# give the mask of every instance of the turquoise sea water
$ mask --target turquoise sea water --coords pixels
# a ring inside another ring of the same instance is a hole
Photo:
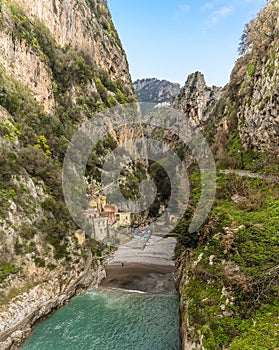
[[[122,291],[92,290],[84,294],[73,298],[68,305],[56,311],[46,320],[36,325],[31,336],[21,348],[23,350],[128,350],[181,350],[179,331],[179,303],[177,295],[152,295],[133,293]]]

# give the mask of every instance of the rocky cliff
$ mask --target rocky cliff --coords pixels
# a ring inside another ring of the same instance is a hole
[[[278,45],[279,32],[278,1],[270,1],[254,22],[253,20],[244,35],[241,48],[244,55],[237,63],[231,77],[231,84],[236,84],[238,79],[241,78],[241,84],[238,88],[237,95],[240,100],[241,106],[238,112],[238,129],[242,145],[245,149],[250,148],[270,153],[274,152],[278,154],[279,122],[279,43]]]
[[[147,79],[140,79],[134,82],[134,86],[136,93],[138,97],[141,102],[162,103],[166,102],[168,103],[172,102],[174,98],[180,90],[180,85],[176,83],[172,83],[168,81],[164,80],[160,80],[155,78],[151,78]]]
[[[43,319],[54,310],[63,306],[67,303],[69,299],[84,289],[90,287],[97,287],[106,275],[104,265],[92,264],[92,255],[88,255],[87,259],[81,259],[79,263],[72,264],[71,269],[66,275],[64,267],[59,266],[56,271],[47,271],[43,269],[38,270],[34,265],[31,274],[36,270],[36,275],[40,273],[40,278],[36,276],[32,278],[38,283],[32,287],[27,288],[24,286],[22,292],[13,298],[13,301],[1,310],[0,325],[1,338],[0,349],[17,349],[31,332],[31,326],[39,320]]]
[[[240,151],[244,154],[254,152],[257,159],[264,152],[267,158],[271,157],[277,162],[279,129],[278,124],[279,106],[278,73],[278,20],[277,16],[278,6],[276,1],[270,1],[260,14],[257,20],[251,22],[244,32],[241,45],[243,53],[236,63],[231,75],[230,82],[223,88],[206,86],[203,74],[196,72],[190,75],[185,84],[173,102],[173,106],[183,112],[198,125],[203,129],[217,156],[217,160],[227,166],[235,167],[234,158],[238,158],[234,151]],[[260,37],[262,29],[264,33],[265,39]],[[234,149],[237,143],[238,150]]]
[[[173,103],[174,108],[181,110],[184,113],[190,118],[198,125],[203,124],[209,117],[216,103],[220,98],[222,89],[219,87],[207,87],[205,80],[204,75],[199,72],[196,72],[188,76],[187,80],[184,86],[174,100]]]
[[[25,333],[36,320],[64,302],[81,287],[89,284],[104,254],[103,248],[92,239],[78,241],[74,234],[77,228],[73,222],[64,203],[61,180],[61,171],[64,155],[71,138],[80,123],[92,117],[95,113],[116,105],[135,100],[126,57],[117,33],[114,28],[106,1],[99,0],[65,1],[19,1],[0,1],[0,105],[0,248],[1,252],[0,263],[0,344],[1,349],[17,347],[24,338]],[[95,173],[102,155],[98,153],[88,167],[89,173]]]
[[[107,4],[107,0],[87,0],[77,1],[73,0],[64,2],[58,0],[50,1],[44,0],[35,2],[29,1],[17,0],[16,2],[28,15],[31,20],[36,20],[38,19],[46,25],[55,39],[58,45],[65,47],[69,45],[88,55],[91,61],[98,67],[104,68],[115,81],[120,80],[130,88],[130,80],[128,63],[119,38],[114,26]]]
[[[117,33],[115,29],[107,6],[106,1],[84,1],[79,2],[41,1],[35,3],[27,1],[1,2],[1,20],[2,24],[0,48],[0,58],[7,72],[15,75],[17,80],[27,86],[44,106],[47,112],[53,112],[55,101],[56,86],[52,82],[58,79],[57,74],[65,73],[57,65],[62,64],[63,58],[69,66],[74,64],[70,61],[76,59],[70,51],[75,50],[77,56],[86,61],[95,71],[102,70],[109,76],[101,78],[102,82],[108,85],[110,78],[115,84],[115,88],[109,87],[111,92],[116,92],[117,88],[121,89],[120,85],[126,89],[125,95],[132,95],[132,88],[127,60]],[[88,76],[87,78],[90,91],[95,92],[102,87],[96,86],[96,82]],[[75,62],[80,66],[83,62]]]
[[[278,15],[278,1],[270,1],[266,6],[259,14],[257,19],[252,21],[246,28],[243,34],[240,49],[242,56],[238,59],[232,72],[230,82],[224,90],[223,95],[216,107],[212,119],[217,127],[215,134],[214,148],[222,159],[221,153],[230,163],[230,154],[238,142],[238,150],[246,154],[248,150],[255,152],[255,157],[265,154],[269,161],[278,162],[279,112],[279,97],[278,78],[279,74],[278,53],[279,48],[278,43],[279,32]]]
[[[278,327],[279,307],[278,303],[279,271],[278,267],[279,255],[278,215],[279,171],[278,125],[279,119],[278,89],[279,67],[278,55],[279,31],[279,4],[276,0],[269,2],[258,15],[244,30],[240,47],[241,54],[231,74],[230,82],[211,99],[202,77],[198,72],[190,76],[184,88],[174,102],[176,107],[182,110],[200,126],[214,153],[218,172],[217,180],[216,195],[211,213],[201,229],[191,235],[188,230],[192,215],[197,205],[201,188],[201,179],[197,167],[192,163],[190,179],[193,190],[188,208],[183,219],[175,229],[179,243],[177,247],[177,277],[180,283],[183,341],[183,349],[277,349],[279,345],[278,340]]]

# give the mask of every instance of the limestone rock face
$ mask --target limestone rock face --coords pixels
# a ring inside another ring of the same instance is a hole
[[[40,283],[36,286],[16,297],[12,303],[1,309],[0,324],[0,348],[4,350],[19,348],[22,343],[31,331],[31,325],[41,318],[48,314],[54,309],[63,306],[71,297],[75,295],[78,289],[88,287],[97,287],[106,274],[103,266],[95,267],[92,266],[92,256],[86,260],[77,265],[66,275],[61,267],[51,272],[41,269],[37,273],[36,278],[40,279]]]
[[[14,74],[15,78],[30,89],[38,101],[42,103],[46,112],[52,113],[55,106],[55,95],[57,88],[53,82],[55,77],[53,76],[57,70],[52,61],[52,51],[50,40],[54,42],[57,48],[64,52],[70,49],[82,54],[97,69],[105,71],[112,81],[119,83],[126,87],[127,94],[133,95],[133,91],[127,59],[111,17],[106,1],[97,0],[67,1],[56,0],[52,1],[43,0],[34,2],[30,1],[17,0],[13,2],[8,1],[1,4],[1,15],[2,27],[0,31],[0,60],[7,72]],[[47,28],[53,38],[44,39],[46,48],[50,55],[46,55],[36,30],[36,24],[41,30],[39,36],[45,36]]]
[[[222,133],[225,134],[227,139],[237,130],[240,142],[239,146],[246,150],[251,149],[258,152],[263,152],[272,157],[275,162],[278,162],[279,147],[278,149],[279,129],[279,48],[278,42],[279,28],[279,17],[278,2],[273,0],[268,2],[254,21],[251,21],[244,45],[242,55],[237,61],[231,74],[231,78],[223,93],[222,100],[223,108],[215,120],[218,119],[219,125],[217,129],[217,139]],[[224,125],[230,124],[225,131]],[[223,146],[227,144],[223,142]],[[227,119],[226,123],[223,122]]]
[[[249,93],[244,96],[242,104],[238,113],[238,119],[239,121],[238,128],[243,146],[247,149],[252,147],[260,151],[267,152],[279,151],[278,141],[279,139],[279,58],[279,46],[274,44],[274,56],[268,56],[265,63],[261,65],[257,65],[257,73],[253,76],[246,75],[244,79],[243,85]]]
[[[185,84],[178,95],[175,99],[173,103],[174,108],[181,110],[183,112],[198,125],[202,124],[202,123],[208,119],[216,102],[221,96],[221,88],[217,87],[207,87],[205,80],[204,75],[199,72],[194,73],[189,75]]]
[[[65,1],[55,0],[52,1],[46,0],[33,1],[17,0],[15,2],[19,4],[32,19],[38,18],[48,27],[57,42],[63,47],[70,45],[77,48],[88,55],[97,65],[108,71],[115,80],[119,79],[124,83],[130,84],[130,78],[127,60],[117,33],[113,24],[106,0],[80,0],[82,1],[70,0]]]
[[[173,103],[174,108],[180,110],[197,125],[211,134],[214,139],[213,146],[218,152],[226,147],[229,141],[237,131],[239,135],[240,143],[241,147],[246,150],[250,149],[271,154],[278,154],[279,124],[279,43],[275,41],[266,53],[261,59],[252,57],[250,53],[240,58],[237,62],[231,74],[231,80],[224,88],[212,87],[207,87],[203,74],[197,72],[189,75],[185,84],[176,98]]]
[[[46,112],[52,112],[54,105],[53,87],[51,77],[51,73],[46,63],[41,60],[40,56],[23,41],[16,46],[11,33],[5,31],[0,33],[0,60],[3,64],[6,71],[14,75],[16,79],[21,82],[31,90],[39,102],[43,105]]]

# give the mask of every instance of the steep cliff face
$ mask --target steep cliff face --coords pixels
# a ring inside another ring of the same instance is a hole
[[[93,71],[104,71],[107,76],[100,77],[103,83],[108,85],[115,85],[114,90],[109,86],[113,97],[117,89],[125,88],[125,95],[133,96],[133,92],[126,55],[123,50],[120,40],[112,22],[109,10],[105,1],[85,1],[73,1],[67,2],[53,1],[31,2],[27,1],[1,2],[1,20],[2,24],[0,48],[0,58],[8,72],[14,74],[17,79],[30,89],[39,101],[43,103],[46,112],[54,112],[55,102],[54,94],[57,94],[57,75],[63,73],[61,65],[63,60],[70,66],[74,63],[71,59],[80,65],[84,62],[77,62],[77,59],[86,61]],[[95,92],[102,89],[90,75],[87,78],[90,92]],[[74,49],[77,57],[70,57],[69,52]],[[72,82],[72,89],[76,82]]]
[[[263,58],[259,59],[251,57],[249,61],[245,66],[247,69],[239,93],[242,98],[241,108],[238,113],[238,129],[243,147],[246,149],[252,147],[260,151],[273,152],[277,150],[279,135],[279,47],[278,42],[274,41],[269,48]]]
[[[203,75],[199,72],[194,73],[189,76],[183,88],[173,102],[173,106],[182,111],[199,125],[204,128],[216,152],[221,158],[224,151],[228,150],[237,137],[239,141],[239,149],[246,150],[253,150],[270,154],[278,154],[279,110],[279,94],[278,81],[279,77],[278,44],[278,6],[277,1],[270,1],[255,21],[253,21],[243,34],[242,51],[243,55],[238,60],[231,74],[230,82],[224,88],[212,87],[207,87]],[[216,139],[213,143],[212,138]]]
[[[99,244],[91,239],[77,241],[74,234],[77,228],[73,222],[65,205],[62,190],[61,168],[65,152],[73,134],[79,125],[97,112],[116,105],[135,100],[126,57],[112,22],[106,1],[85,1],[0,1],[0,172],[0,307],[1,311],[0,326],[0,349],[16,348],[36,319],[65,302],[81,286],[87,285],[93,279],[89,276],[99,264],[103,252]],[[105,151],[103,148],[101,154],[94,154],[88,167],[89,173],[94,173]]]
[[[53,86],[52,85],[51,72],[46,63],[42,61],[40,56],[33,51],[25,41],[15,43],[13,36],[8,27],[5,27],[3,31],[0,34],[0,59],[6,71],[13,75],[26,86],[28,86],[38,101],[44,105],[45,111],[49,112],[53,110],[54,106]]]
[[[195,74],[190,77],[182,99],[175,101],[175,105],[198,123],[211,146],[214,153],[218,172],[215,198],[212,210],[202,228],[193,234],[188,232],[190,222],[198,201],[201,188],[201,181],[198,169],[192,164],[190,180],[194,190],[183,220],[176,228],[179,243],[177,249],[177,276],[180,284],[183,338],[184,349],[228,349],[232,350],[245,349],[278,349],[278,327],[279,307],[278,303],[279,249],[278,218],[279,168],[278,127],[279,117],[278,82],[279,4],[276,0],[269,2],[253,21],[245,29],[241,44],[241,56],[234,67],[229,84],[222,89],[207,110],[208,92],[204,91],[203,79],[195,80]],[[192,81],[197,81],[191,90]],[[272,177],[264,173],[273,173]]]
[[[172,102],[175,97],[179,93],[180,89],[180,85],[176,83],[172,83],[168,81],[164,80],[160,80],[155,78],[150,78],[148,79],[140,79],[134,82],[134,86],[136,93],[138,97],[141,102],[162,103],[166,102],[168,103]]]
[[[246,28],[243,34],[241,45],[242,55],[238,60],[232,72],[230,82],[226,88],[218,106],[214,124],[217,126],[214,148],[219,150],[220,154],[225,150],[228,157],[238,142],[239,151],[246,153],[249,149],[259,154],[264,152],[267,158],[273,158],[273,161],[278,162],[279,112],[279,94],[278,81],[279,77],[278,44],[279,31],[278,16],[278,1],[270,1],[266,6],[259,14],[257,19],[252,21]]]
[[[88,56],[98,66],[106,70],[115,81],[119,79],[129,87],[130,81],[128,63],[119,38],[113,24],[106,0],[58,1],[60,0],[47,1],[49,0],[32,1],[16,0],[15,2],[19,4],[32,20],[37,19],[41,20],[47,26],[59,45],[62,47],[69,45],[76,48]]]
[[[278,10],[276,2],[271,1],[260,14],[257,21],[253,21],[250,27],[244,54],[239,58],[231,74],[230,82],[223,88],[207,87],[203,75],[198,72],[191,74],[172,105],[183,112],[204,130],[204,134],[208,139],[216,156],[217,163],[230,167],[249,167],[256,170],[264,166],[259,160],[265,152],[267,164],[278,161],[279,101],[278,81],[279,77],[278,50],[278,21],[277,14]],[[265,32],[266,38],[261,38],[261,32]]]

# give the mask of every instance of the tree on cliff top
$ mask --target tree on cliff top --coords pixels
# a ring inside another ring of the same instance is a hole
[[[251,52],[255,55],[262,57],[264,53],[268,50],[273,43],[278,42],[279,36],[279,0],[272,0],[261,10],[256,19],[253,19],[250,23],[245,25],[245,28],[242,35],[239,46],[239,53],[242,55]]]

